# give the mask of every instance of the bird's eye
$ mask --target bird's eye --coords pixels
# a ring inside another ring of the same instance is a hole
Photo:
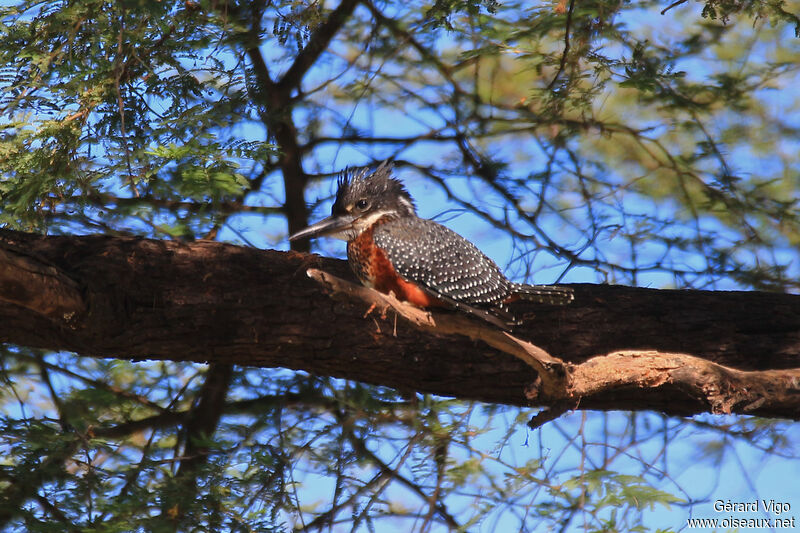
[[[365,199],[361,199],[356,202],[356,206],[359,210],[363,210],[367,208],[369,204],[367,200]]]

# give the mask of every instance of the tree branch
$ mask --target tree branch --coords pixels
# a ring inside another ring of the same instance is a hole
[[[565,365],[563,361],[550,355],[544,350],[495,327],[478,321],[464,314],[446,313],[432,313],[397,300],[393,295],[386,295],[361,285],[357,285],[317,269],[309,269],[307,273],[310,277],[325,286],[334,296],[343,294],[351,298],[358,298],[370,306],[370,311],[376,307],[380,309],[383,317],[388,307],[419,328],[434,334],[445,335],[455,334],[482,341],[492,347],[516,357],[534,369],[538,374],[544,390],[556,391],[567,387]]]
[[[298,89],[305,74],[314,64],[328,47],[331,41],[337,32],[342,27],[358,5],[359,0],[342,0],[338,7],[331,12],[327,19],[317,27],[304,48],[300,51],[292,64],[278,83],[278,90],[288,95],[291,90]]]
[[[204,383],[199,393],[196,403],[186,417],[183,429],[185,443],[178,470],[175,474],[173,492],[165,495],[162,505],[162,518],[167,519],[173,528],[178,531],[182,521],[186,518],[187,510],[196,496],[198,476],[209,458],[209,449],[206,443],[213,435],[220,421],[233,374],[233,365],[221,363],[211,365],[206,374]]]
[[[64,324],[85,310],[82,296],[75,282],[64,273],[51,265],[32,256],[18,252],[0,242],[0,302],[17,305]]]
[[[546,88],[548,91],[552,90],[565,68],[570,49],[570,36],[572,19],[575,2],[575,0],[570,0],[565,24],[564,47],[558,68],[553,78]]]
[[[284,208],[290,234],[295,233],[308,225],[308,210],[305,203],[304,192],[307,177],[302,167],[302,150],[299,144],[297,130],[292,113],[292,103],[288,93],[279,89],[278,85],[272,81],[265,61],[257,44],[253,44],[246,52],[253,66],[254,77],[257,85],[253,87],[252,96],[259,108],[260,116],[269,133],[276,141],[280,151],[278,161],[283,177],[285,196]],[[297,241],[292,243],[292,248],[301,251],[310,251],[309,241]]]
[[[795,405],[800,388],[800,368],[782,370],[740,371],[684,353],[666,353],[653,350],[626,350],[592,358],[580,364],[569,364],[532,344],[465,315],[428,312],[368,288],[348,282],[316,269],[309,269],[308,275],[326,287],[334,296],[341,295],[362,300],[368,305],[382,309],[383,315],[389,307],[418,328],[441,334],[454,334],[485,342],[494,348],[518,358],[537,371],[538,377],[526,392],[527,399],[540,405],[578,405],[583,399],[612,393],[622,389],[657,389],[666,385],[675,387],[715,414],[747,413],[757,409],[787,411]]]
[[[276,141],[280,151],[278,162],[283,175],[285,198],[285,211],[290,235],[308,225],[308,211],[305,203],[304,194],[307,177],[302,167],[302,149],[299,143],[297,129],[293,115],[292,91],[299,88],[303,77],[327,48],[331,40],[355,9],[359,0],[342,0],[339,6],[330,13],[327,20],[318,26],[305,48],[299,53],[294,62],[278,82],[272,80],[258,40],[260,20],[252,20],[250,38],[245,41],[245,51],[252,64],[254,84],[252,88],[252,97],[258,106],[262,121]],[[292,242],[292,248],[301,251],[310,251],[309,241]]]
[[[677,291],[598,285],[574,285],[575,303],[560,308],[519,302],[512,311],[525,322],[510,336],[456,313],[438,312],[431,315],[437,327],[422,330],[389,312],[385,322],[379,310],[364,318],[369,301],[341,293],[334,302],[306,272],[313,267],[342,279],[353,279],[345,262],[301,253],[260,250],[204,241],[189,243],[109,236],[38,236],[0,229],[0,245],[68,275],[83,296],[85,310],[66,326],[31,308],[0,300],[0,341],[46,349],[74,351],[86,356],[207,362],[296,369],[396,388],[494,403],[550,406],[564,403],[582,409],[654,410],[683,416],[701,412],[727,412],[800,419],[800,395],[796,394],[800,359],[800,296],[759,292]],[[412,308],[423,324],[429,314]],[[467,336],[452,335],[468,325]],[[544,376],[536,387],[537,374]]]

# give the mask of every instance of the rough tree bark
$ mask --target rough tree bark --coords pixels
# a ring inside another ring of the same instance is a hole
[[[252,249],[213,242],[182,243],[106,236],[46,237],[0,230],[0,341],[38,348],[75,351],[83,356],[196,361],[295,369],[414,391],[514,405],[555,405],[559,408],[653,410],[679,415],[712,411],[800,419],[800,296],[753,292],[675,291],[596,285],[574,285],[576,301],[565,308],[529,305],[514,309],[528,320],[514,331],[514,339],[528,340],[571,375],[573,395],[547,389],[558,381],[537,376],[536,365],[490,347],[478,333],[482,323],[463,331],[464,317],[446,313],[435,314],[441,328],[418,327],[391,310],[376,309],[366,316],[369,299],[327,288],[307,275],[310,268],[353,280],[345,262],[302,253]]]

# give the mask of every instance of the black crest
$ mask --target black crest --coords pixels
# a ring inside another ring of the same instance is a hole
[[[355,204],[362,199],[369,199],[371,203],[371,210],[385,209],[398,211],[398,214],[415,214],[415,204],[402,182],[392,176],[392,163],[386,160],[373,170],[369,167],[346,168],[339,176],[336,198],[333,208],[334,213],[341,212],[346,206]]]

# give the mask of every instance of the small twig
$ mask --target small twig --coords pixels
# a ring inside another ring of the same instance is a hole
[[[132,169],[130,149],[128,145],[128,136],[126,131],[125,112],[124,100],[122,94],[121,84],[123,75],[126,73],[127,63],[123,57],[123,33],[125,29],[125,10],[123,7],[120,23],[120,29],[117,41],[117,56],[115,59],[115,75],[114,82],[120,121],[120,132],[125,154],[129,185],[137,199],[140,195],[135,183]]]
[[[570,404],[564,403],[556,404],[552,406],[544,408],[544,409],[531,418],[527,424],[530,430],[536,429],[553,420],[558,418],[567,412],[577,407],[578,402],[574,402]]]
[[[673,8],[677,6],[687,2],[689,0],[677,0],[661,11],[660,14],[663,15],[668,11]]]
[[[439,334],[456,334],[483,341],[495,348],[518,358],[537,371],[541,380],[540,390],[548,397],[561,394],[569,387],[568,383],[569,365],[539,347],[483,322],[459,313],[433,313],[400,301],[391,294],[387,295],[360,285],[352,283],[320,270],[311,268],[307,270],[308,276],[325,286],[332,292],[345,294],[361,299],[372,306],[389,307],[419,328],[426,329]]]
[[[373,310],[377,307],[377,303],[372,303],[365,313],[363,314],[362,318],[365,318],[371,314]]]
[[[567,57],[570,49],[570,34],[572,18],[574,8],[575,0],[570,0],[565,27],[565,35],[564,40],[565,46],[560,61],[559,67],[553,79],[547,87],[547,90],[552,90],[556,82],[565,69]]]

